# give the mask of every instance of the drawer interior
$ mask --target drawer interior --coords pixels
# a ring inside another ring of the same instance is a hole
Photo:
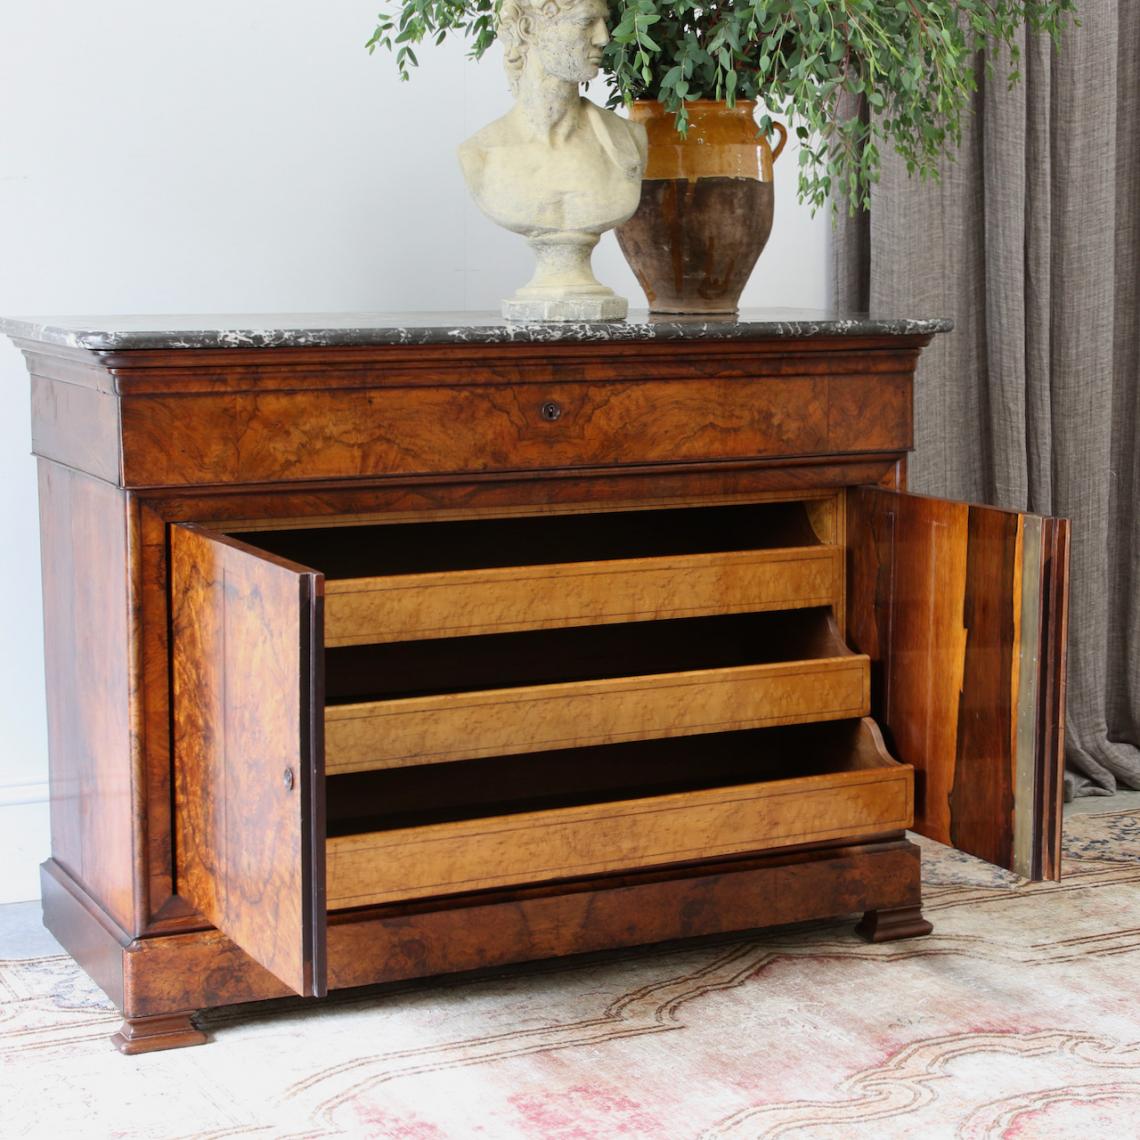
[[[705,860],[809,843],[882,834],[908,827],[913,817],[913,771],[887,755],[872,721],[860,720],[665,742],[578,750],[574,755],[504,758],[431,770],[410,769],[329,782],[329,836],[326,843],[328,908],[335,910]]]
[[[333,836],[543,810],[763,782],[889,767],[892,763],[861,720],[843,721],[704,735],[699,738],[673,738],[499,757],[430,766],[417,766],[329,777],[326,804],[328,835]]]
[[[326,653],[326,702],[330,705],[480,690],[501,689],[793,661],[851,656],[828,608],[532,631],[452,639],[448,638],[329,649]]]
[[[835,540],[837,507],[834,497],[814,500],[516,517],[283,529],[231,535],[263,552],[321,572],[324,577],[324,645],[330,648],[741,613],[841,604],[843,553]]]
[[[289,529],[231,533],[233,537],[289,560],[320,569],[329,580],[561,563],[571,563],[820,545],[820,539],[812,525],[810,504],[799,501],[508,518]]]

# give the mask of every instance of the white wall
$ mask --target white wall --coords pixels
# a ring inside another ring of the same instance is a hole
[[[189,8],[138,0],[6,0],[0,14],[0,314],[190,313],[490,309],[530,275],[529,255],[522,241],[496,229],[469,202],[453,155],[458,142],[510,106],[497,54],[472,65],[459,44],[421,50],[421,68],[410,84],[399,84],[389,58],[364,52],[376,0],[244,2],[200,0]],[[44,713],[34,464],[30,452],[28,386],[22,360],[9,342],[0,338],[0,383],[8,413],[0,418],[1,606],[0,701],[0,902],[32,898],[37,892],[35,864],[48,853]],[[742,304],[824,306],[830,226],[822,215],[813,220],[794,201],[796,153],[792,143],[777,165],[777,227]],[[610,234],[594,256],[598,276],[641,307],[643,299]]]

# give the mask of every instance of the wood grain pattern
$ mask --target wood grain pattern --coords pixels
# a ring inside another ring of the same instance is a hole
[[[328,906],[332,910],[431,895],[473,891],[518,883],[626,871],[640,867],[726,856],[821,840],[872,835],[909,827],[912,811],[912,770],[884,759],[884,767],[624,801],[332,838],[328,842]]]
[[[923,512],[900,512],[894,499],[856,489],[848,497],[848,643],[869,655],[872,663],[873,715],[889,730],[893,752],[916,768],[915,830],[950,844],[950,797],[956,741],[966,635],[962,620],[962,600],[965,588],[967,505],[936,500],[912,500],[925,504]]]
[[[124,1019],[120,1028],[111,1038],[112,1043],[118,1051],[126,1055],[134,1055],[204,1044],[208,1041],[206,1035],[193,1024],[190,1011]]]
[[[345,988],[504,965],[568,954],[728,932],[867,910],[917,906],[920,898],[919,850],[900,836],[684,867],[481,894],[461,899],[400,904],[332,915],[328,931],[330,988]],[[101,964],[110,964],[118,985],[103,985],[117,1007],[133,1019],[282,997],[291,991],[222,933],[203,927],[131,942],[94,917],[97,911],[63,870],[49,863],[44,868],[44,899],[50,930],[93,977],[103,977]]]
[[[258,492],[195,491],[191,494],[133,495],[140,529],[142,587],[139,607],[145,679],[140,696],[145,704],[144,773],[150,906],[144,929],[156,932],[187,928],[200,920],[182,897],[173,894],[173,863],[169,728],[168,569],[166,559],[166,523],[213,518],[218,526],[233,527],[233,520],[246,519],[261,527],[283,517],[289,526],[347,524],[390,519],[403,521],[498,517],[597,510],[640,510],[659,505],[718,505],[820,498],[833,502],[835,492],[814,485],[879,477],[886,464],[878,459],[868,465],[811,467],[778,474],[782,483],[791,474],[792,489],[769,490],[770,472],[720,470],[693,475],[646,473],[550,480],[498,478],[484,482],[292,488]]]
[[[327,707],[325,715],[326,768],[329,775],[410,764],[436,763],[487,756],[669,736],[716,732],[866,715],[869,704],[868,666],[865,657],[849,656],[797,662],[683,672],[369,702]]]
[[[47,450],[59,461],[140,488],[380,475],[558,466],[560,450],[572,466],[588,465],[592,453],[600,466],[643,461],[654,440],[678,440],[680,452],[658,445],[661,461],[833,455],[874,451],[868,440],[892,438],[888,451],[909,447],[910,381],[925,335],[734,343],[465,346],[349,346],[337,349],[185,350],[95,352],[19,341],[34,373],[47,383],[72,385],[68,406],[37,416]],[[562,399],[557,386],[566,385],[567,408],[585,412],[573,427],[565,418],[557,434],[535,432],[534,411],[548,399]],[[695,418],[677,422],[697,408],[717,410],[701,433],[712,446],[706,453],[692,435]],[[115,409],[105,432],[91,433],[91,407]],[[482,417],[478,429],[463,417],[455,400]],[[80,388],[110,399],[90,407]],[[611,397],[624,404],[607,411]]]
[[[890,427],[906,419],[909,394],[900,388],[882,388],[877,377],[870,376],[578,383],[555,381],[542,385],[397,388],[369,391],[228,393],[128,399],[120,405],[124,478],[129,486],[254,483],[268,481],[603,466],[670,463],[900,450],[910,445],[909,432],[889,441]],[[849,406],[877,407],[876,422],[884,424],[869,437],[862,417],[828,416],[833,399]],[[553,401],[562,409],[556,422],[545,420],[540,408]]]
[[[1056,660],[1055,615],[1046,609],[1040,565],[1025,560],[1044,557],[1040,542],[1027,549],[1024,539],[1027,522],[1040,534],[1041,520],[1009,512],[880,490],[858,489],[849,493],[849,574],[848,627],[851,644],[870,655],[876,692],[875,713],[888,730],[893,752],[916,769],[916,831],[1034,879],[1049,872],[1041,851],[1055,846],[1056,821],[1046,821],[1039,787],[1059,779],[1060,750],[1056,723],[1043,718],[1039,701],[1021,701],[1022,690],[1039,691],[1039,636],[1051,637]]]
[[[342,988],[508,964],[561,955],[747,929],[814,918],[917,905],[920,897],[919,850],[900,836],[732,860],[480,894],[463,899],[399,904],[329,916],[329,988]],[[180,933],[135,940],[114,928],[62,869],[49,862],[43,868],[45,914],[51,931],[129,1017],[137,1018],[286,996],[291,991],[222,933],[199,925]]]
[[[826,774],[839,770],[883,768],[887,752],[871,721],[863,719],[826,722],[693,737],[682,737],[463,761],[443,766],[421,765],[336,777],[326,783],[328,835],[337,836],[623,800]]]
[[[329,917],[330,984],[336,988],[502,966],[530,960],[751,929],[824,917],[837,917],[868,909],[917,906],[920,899],[919,851],[900,837],[882,842],[776,854],[677,870],[625,875],[572,884],[448,900],[446,907],[431,903],[407,904]]]
[[[526,630],[833,605],[843,594],[843,557],[839,546],[738,552],[416,574],[326,582],[325,645],[329,647]]]
[[[124,493],[101,481],[41,459],[39,472],[52,845],[53,855],[126,931],[136,931],[139,899],[135,858],[144,824],[133,778],[139,743],[133,710],[138,685],[137,630],[134,611],[137,583],[128,548],[128,504]]]
[[[843,443],[847,448],[858,439],[859,446],[850,450],[879,451],[909,450],[913,445],[912,400],[912,375],[900,374],[878,374],[873,395],[863,384],[838,381],[829,385],[828,430],[829,445]]]
[[[397,904],[329,916],[329,987],[337,989],[501,966],[557,956],[742,930],[821,917],[841,917],[864,910],[917,906],[920,899],[919,850],[897,835],[853,845],[842,844],[699,865],[494,892],[460,898]],[[226,1005],[286,996],[286,988],[219,931],[201,930],[135,941],[122,955],[135,1016]]]
[[[1016,782],[1018,767],[1020,712],[1016,704],[1021,681],[1023,585],[1029,589],[1027,551],[1023,545],[1024,519],[1016,513],[970,509],[968,519],[966,581],[962,617],[967,634],[956,734],[957,746],[949,804],[953,846],[968,851],[991,850],[1005,864],[1019,865],[1015,841]],[[1025,600],[1039,610],[1039,595]],[[1030,658],[1024,659],[1027,672],[1034,666]],[[1032,750],[1032,740],[1023,744]]]
[[[118,400],[109,392],[61,378],[50,378],[32,374],[32,394],[33,450],[36,455],[56,460],[112,483],[119,483],[121,472]]]
[[[40,887],[44,925],[67,952],[78,962],[91,978],[120,1010],[126,1010],[123,950],[131,941],[131,935],[111,919],[94,898],[54,859],[49,859],[40,865]]]
[[[141,796],[145,803],[146,837],[142,857],[146,875],[141,893],[146,903],[138,932],[152,928],[159,914],[177,904],[187,911],[191,910],[183,899],[174,904],[174,849],[171,772],[172,759],[170,691],[171,673],[169,634],[167,527],[165,519],[151,506],[132,495],[129,529],[138,567],[140,587],[137,608],[142,676],[138,694],[141,754],[138,774]]]
[[[930,934],[933,929],[932,923],[923,918],[920,906],[910,906],[897,908],[868,910],[856,927],[856,933],[870,942],[879,943],[924,936]]]
[[[648,465],[640,469],[499,473],[463,476],[399,477],[353,481],[299,481],[286,487],[263,485],[217,489],[149,489],[141,497],[170,521],[192,521],[217,529],[248,530],[365,524],[384,517],[402,521],[433,518],[489,517],[499,512],[513,514],[646,508],[667,503],[682,506],[739,501],[766,501],[769,497],[804,498],[854,485],[876,485],[896,469],[899,453],[874,454],[836,461],[811,456],[789,460],[757,460],[712,465],[684,464]]]
[[[1039,801],[1035,806],[1036,818],[1040,820],[1035,855],[1040,863],[1034,872],[1044,879],[1055,880],[1061,876],[1061,854],[1068,629],[1069,609],[1070,524],[1068,519],[1046,519],[1042,581],[1043,619],[1041,632],[1039,698],[1040,745],[1037,761],[1036,785]]]
[[[213,924],[228,934],[297,993],[320,996],[324,991],[323,932],[323,788],[319,736],[309,720],[319,695],[319,668],[312,658],[320,644],[319,613],[320,579],[314,573],[204,532],[178,526],[171,531],[172,630],[176,814],[178,829],[177,889]]]
[[[232,392],[293,391],[395,386],[446,387],[459,382],[470,385],[544,384],[559,378],[579,382],[768,377],[914,374],[920,349],[933,338],[924,334],[819,338],[773,338],[743,341],[553,344],[351,345],[335,347],[257,349],[253,348],[129,350],[90,352],[24,342],[39,371],[53,375],[68,361],[92,383],[105,387],[108,372],[113,378],[113,390],[126,396]]]

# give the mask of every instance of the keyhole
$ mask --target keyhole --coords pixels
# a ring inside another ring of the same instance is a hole
[[[540,412],[543,418],[550,422],[558,421],[562,414],[562,410],[559,403],[555,401],[547,401],[541,405]]]

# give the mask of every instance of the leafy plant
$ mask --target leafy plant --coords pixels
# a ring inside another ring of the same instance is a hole
[[[1056,44],[1077,0],[724,0],[696,4],[693,0],[609,0],[611,37],[602,66],[610,87],[609,106],[655,97],[675,114],[678,131],[687,129],[686,104],[694,100],[760,99],[768,111],[758,123],[762,133],[770,129],[770,114],[794,118],[800,141],[799,199],[817,209],[828,200],[854,208],[868,203],[871,185],[879,179],[881,147],[891,145],[904,159],[909,173],[937,178],[939,159],[960,143],[962,124],[979,81],[978,49],[984,49],[987,70],[1005,53],[1010,85],[1019,81],[1018,28],[1050,35]],[[471,55],[479,59],[495,40],[496,0],[388,0],[390,11],[381,14],[367,47],[393,50],[402,79],[417,62],[413,45],[457,33],[471,40]]]

